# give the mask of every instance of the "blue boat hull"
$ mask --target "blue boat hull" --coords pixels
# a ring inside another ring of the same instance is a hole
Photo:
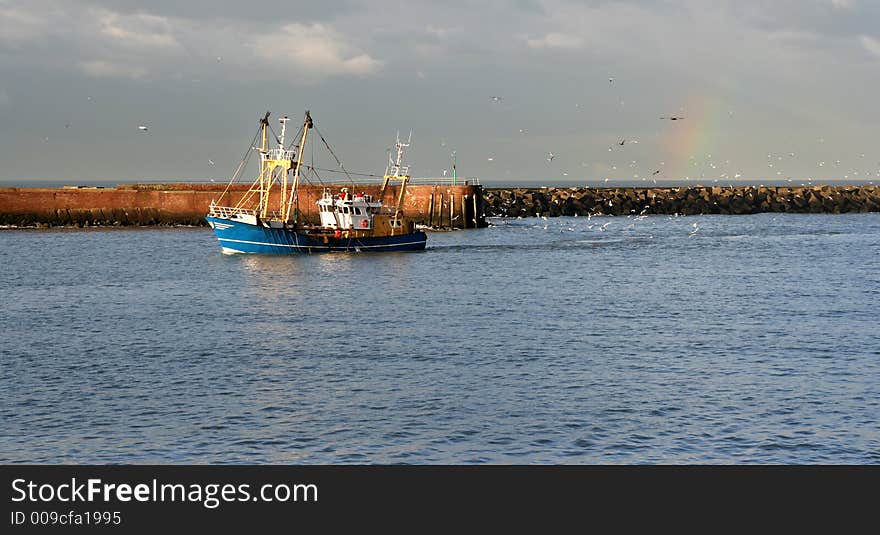
[[[330,252],[372,252],[417,251],[425,249],[427,236],[421,231],[394,236],[330,239],[326,244],[321,237],[313,237],[307,234],[289,229],[277,229],[221,218],[209,217],[205,219],[210,223],[224,252],[233,253],[288,254]]]

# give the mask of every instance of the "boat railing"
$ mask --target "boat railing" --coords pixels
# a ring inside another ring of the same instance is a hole
[[[213,204],[209,206],[209,211],[208,216],[213,217],[217,217],[225,219],[230,219],[238,215],[257,216],[257,210],[239,208],[218,206]],[[283,215],[281,211],[267,211],[266,216],[261,219],[265,220],[282,220]]]
[[[387,167],[385,172],[386,176],[401,177],[405,175],[408,175],[410,166],[408,165],[402,165],[398,166],[392,164]]]
[[[209,207],[209,211],[208,215],[212,217],[218,217],[228,219],[236,215],[247,215],[256,216],[257,212],[254,210],[242,208],[218,206],[212,203]]]
[[[273,148],[275,149],[270,149],[263,153],[263,160],[294,160],[294,151],[277,148]]]

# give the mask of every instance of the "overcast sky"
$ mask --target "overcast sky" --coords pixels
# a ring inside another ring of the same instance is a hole
[[[299,121],[308,108],[321,132],[350,170],[381,174],[396,131],[414,134],[409,158],[414,176],[438,176],[451,167],[451,151],[456,150],[460,175],[507,181],[626,179],[827,177],[872,180],[879,175],[880,2],[872,0],[797,0],[467,1],[425,2],[362,1],[322,2],[211,0],[0,0],[0,183],[33,179],[133,181],[184,180],[230,176],[251,140],[260,115],[271,109],[273,121],[285,113]],[[316,146],[315,165],[331,167],[332,157]]]

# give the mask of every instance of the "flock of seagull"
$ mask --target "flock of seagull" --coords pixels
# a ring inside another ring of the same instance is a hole
[[[774,156],[771,152],[768,156],[768,170],[775,171],[778,178],[783,179],[784,172],[775,165],[783,160],[783,154],[776,155],[776,161],[773,160]],[[627,145],[634,145],[639,143],[638,139],[621,138],[615,143],[608,147],[609,152]],[[712,169],[719,169],[720,162],[713,161],[710,153],[703,163],[700,178],[705,178],[706,165]],[[719,174],[713,179],[716,183],[721,179],[738,179],[743,176],[741,172],[734,173],[724,172]],[[852,170],[847,174],[843,175],[843,179],[858,178],[867,178],[874,175],[870,172],[865,172],[862,176],[858,170]],[[660,120],[677,122],[686,120],[685,115],[671,114],[659,116]],[[661,172],[661,168],[655,168],[649,176],[642,176],[642,181],[652,180],[655,185],[657,182],[657,177]],[[504,101],[504,97],[499,95],[493,95],[488,97],[491,103],[501,105]],[[147,123],[143,122],[136,127],[140,133],[146,134],[150,131]],[[552,164],[556,155],[553,151],[547,151],[545,158],[548,164]],[[700,163],[695,156],[691,156],[688,163],[695,167]],[[638,167],[638,163],[634,160],[630,162],[629,167],[634,169]],[[834,167],[838,167],[842,164],[838,158],[832,162]],[[615,85],[615,77],[608,77],[608,84]],[[787,156],[792,159],[796,158],[796,153],[788,151]],[[825,168],[826,160],[817,162],[818,167]],[[520,128],[518,134],[525,135],[529,132],[524,128]],[[496,162],[495,156],[488,156],[487,162]],[[215,165],[214,161],[209,158],[207,163],[211,166]],[[724,160],[724,166],[730,166],[730,160]],[[611,170],[616,171],[617,165],[609,165]],[[880,177],[880,163],[878,163],[877,177]],[[811,185],[813,180],[809,179],[803,185]],[[65,123],[64,127],[67,129],[71,127],[71,123]],[[217,55],[216,61],[221,63],[222,57]],[[93,102],[93,96],[87,96],[89,102]],[[448,170],[444,169],[442,174],[446,176]],[[568,176],[567,172],[563,171],[561,176]],[[447,146],[444,139],[440,146]],[[666,162],[659,162],[660,167],[664,166]],[[792,182],[792,178],[784,178],[788,182]],[[587,163],[582,163],[582,167],[587,167]],[[44,141],[50,141],[47,136]],[[820,144],[825,139],[819,139]],[[638,174],[632,178],[639,178]],[[866,157],[862,153],[861,158]],[[684,179],[690,180],[689,176]],[[609,179],[605,178],[606,184]],[[730,116],[734,113],[730,111]]]
[[[670,115],[666,116],[659,116],[660,120],[681,121],[686,117],[682,115]],[[621,147],[627,144],[638,144],[639,140],[622,138],[615,145]],[[488,98],[494,104],[499,104],[503,102],[504,96],[493,95]],[[552,163],[555,155],[552,151],[548,151],[545,158],[548,163]],[[658,168],[651,175],[655,184],[656,182],[655,177],[661,172]],[[520,127],[519,132],[522,136],[528,133],[526,129]],[[486,158],[488,162],[494,162],[496,157],[490,156]],[[615,79],[609,76],[608,80],[609,84],[613,84]],[[608,151],[613,151],[615,146],[613,145],[608,148]],[[446,176],[447,170],[443,169],[443,176]],[[568,172],[562,172],[563,176],[567,176]],[[445,147],[445,141],[440,145]],[[612,169],[616,170],[616,166],[612,166]],[[585,168],[587,164],[582,164]],[[579,107],[578,103],[575,107]],[[607,178],[604,182],[608,182]]]
[[[640,213],[627,215],[626,219],[630,221],[630,224],[621,228],[625,230],[633,230],[639,222],[648,218],[648,209],[646,206]],[[589,213],[586,216],[587,221],[586,230],[591,231],[606,232],[609,227],[615,222],[613,221],[608,221],[600,225],[600,224],[591,221],[593,214]],[[687,237],[692,238],[698,234],[702,227],[696,221],[687,228]],[[543,230],[548,230],[550,225],[547,216],[540,216],[541,222],[537,225]],[[677,213],[675,214],[666,216],[668,220],[673,220],[683,216]],[[579,230],[574,226],[567,226],[565,230],[572,232],[576,232]],[[522,219],[522,216],[518,216],[517,219]],[[653,235],[649,235],[648,238],[653,238]],[[578,217],[576,213],[573,217]],[[602,214],[596,214],[597,217]]]
[[[700,178],[706,178],[704,172],[708,167],[719,171],[714,180],[715,184],[721,179],[738,179],[743,176],[741,172],[721,172],[725,166],[730,166],[730,160],[718,161],[713,160],[711,154],[706,154],[706,160],[703,164],[703,171]],[[782,160],[796,158],[797,154],[791,151],[786,153],[776,154],[769,153],[767,157],[768,161],[768,169],[774,170],[780,179],[784,176],[782,171],[775,168]],[[627,145],[639,144],[638,139],[619,138],[615,143],[608,147],[609,153]],[[670,114],[658,116],[660,120],[678,122],[686,120],[686,115]],[[647,217],[645,208],[639,215],[629,214],[626,219],[632,219],[632,223],[626,228],[633,228],[637,222]],[[697,235],[701,229],[700,224],[695,222],[690,225],[687,232],[689,238]],[[602,232],[606,230],[612,222],[607,222],[599,226],[590,223],[586,229],[591,230],[595,229]],[[650,177],[642,177],[643,182],[649,178],[656,184],[656,177],[661,173],[661,169],[656,169],[651,172]],[[499,104],[503,103],[503,96],[489,96],[489,100],[494,104]],[[547,150],[545,158],[548,164],[552,164],[556,154]],[[848,174],[842,175],[844,179],[859,177],[859,172],[854,170]],[[698,166],[699,162],[696,156],[691,156],[688,163],[692,166]],[[807,179],[801,186],[812,185],[813,179]],[[816,164],[821,168],[826,167],[826,161],[820,161]],[[833,161],[833,166],[841,166],[841,161],[837,159]],[[630,163],[630,167],[637,167],[638,163],[634,160]],[[614,84],[615,80],[612,76],[608,78],[609,84]],[[526,134],[526,130],[522,128],[518,130],[521,135]],[[874,176],[871,172],[865,172],[864,177]],[[880,161],[876,175],[880,178]],[[495,161],[495,157],[488,157],[489,162]],[[793,178],[787,177],[786,181],[791,183]],[[866,154],[861,154],[859,158],[864,159]],[[824,138],[820,138],[819,142],[824,144]],[[605,177],[604,184],[608,183],[609,179]],[[666,162],[659,162],[660,166],[664,166]],[[679,214],[675,214],[669,218],[678,217]],[[545,223],[543,227],[546,231],[548,227]],[[546,217],[542,215],[542,220],[547,221]],[[733,117],[732,110],[727,113]],[[587,217],[589,222],[591,216],[589,213]],[[616,165],[610,168],[616,170]],[[568,176],[563,171],[562,176]],[[689,181],[691,177],[684,177]],[[612,200],[607,202],[611,206]],[[582,164],[585,168],[587,164]],[[873,184],[873,180],[868,183]]]
[[[723,171],[725,167],[729,167],[731,162],[727,159],[723,162],[712,160],[712,155],[708,154],[702,164],[702,168],[699,167],[700,163],[696,156],[690,156],[688,165],[697,167],[700,173],[700,179],[711,178],[716,184],[720,180],[739,179],[743,176],[742,172]],[[768,170],[774,171],[778,180],[784,179],[791,184],[794,180],[773,165],[774,154],[768,154]],[[650,175],[635,174],[632,178],[639,178],[643,181],[650,180],[657,185],[657,177],[665,163],[661,161],[658,168],[654,168]],[[638,139],[621,138],[606,149],[611,152],[627,145],[634,145],[639,143]],[[842,175],[842,179],[859,178],[868,178],[875,175],[870,171],[860,171],[853,169]],[[677,122],[686,120],[686,115],[676,114],[660,115],[659,120]],[[489,97],[490,102],[494,104],[500,104],[505,100],[502,96],[494,95]],[[545,160],[551,165],[557,154],[547,150]],[[799,184],[805,186],[812,185],[813,179],[807,179]],[[717,170],[714,177],[707,177],[706,172],[711,170]],[[638,163],[634,160],[629,163],[630,168],[638,168]],[[826,161],[820,161],[816,163],[821,169],[826,166]],[[608,84],[615,85],[615,77],[608,77]],[[788,152],[787,156],[792,159],[796,158],[796,152]],[[526,129],[520,127],[519,132],[522,136],[527,133]],[[880,178],[880,162],[878,162],[876,176]],[[489,156],[487,162],[496,162],[495,156]],[[777,162],[783,159],[783,154],[775,155]],[[838,159],[833,162],[834,166],[840,166],[842,162]],[[609,165],[610,170],[617,171],[617,165]],[[568,172],[562,171],[562,177],[568,176]],[[729,110],[728,114],[733,117],[733,110]],[[690,181],[691,177],[686,175],[685,180]],[[820,138],[819,142],[824,144],[824,138]],[[587,167],[587,163],[581,163],[582,167]],[[861,154],[860,158],[865,158],[865,154]],[[873,185],[873,181],[868,182]]]

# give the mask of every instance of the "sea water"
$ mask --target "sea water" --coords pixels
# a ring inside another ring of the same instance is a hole
[[[486,229],[430,233],[426,252],[282,256],[223,255],[210,229],[52,230],[0,230],[0,462],[91,463],[880,463],[880,214],[824,215],[763,214],[747,216],[691,216],[493,219]]]

